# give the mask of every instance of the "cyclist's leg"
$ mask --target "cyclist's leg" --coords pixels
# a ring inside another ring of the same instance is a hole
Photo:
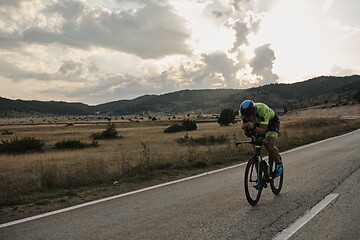
[[[265,139],[265,140],[268,144],[266,146],[267,151],[268,151],[270,156],[274,158],[275,163],[280,163],[280,157],[278,148],[275,145],[276,141],[276,137],[272,136],[267,136]]]
[[[283,171],[283,166],[280,155],[279,156],[279,151],[277,147],[275,145],[276,138],[274,137],[269,136],[265,139],[268,143],[266,147],[269,153],[269,154],[274,160],[276,164],[275,165],[275,170],[273,173],[275,178],[276,177],[281,176]]]
[[[269,123],[266,134],[265,135],[265,140],[268,144],[267,143],[266,148],[268,151],[270,156],[274,158],[275,163],[280,163],[280,158],[279,151],[275,144],[277,139],[280,127],[280,121],[277,115],[275,115],[274,118],[269,121]]]

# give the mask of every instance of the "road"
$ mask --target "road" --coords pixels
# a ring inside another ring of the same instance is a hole
[[[282,230],[286,228],[332,192],[340,195],[328,205],[289,239],[360,239],[360,229],[358,225],[360,221],[360,130],[353,133],[287,152],[283,154],[285,173],[284,187],[280,196],[274,196],[270,189],[265,189],[258,206],[253,207],[248,204],[244,195],[243,181],[245,165],[213,174],[143,192],[39,219],[6,227],[0,229],[0,239],[162,239],[272,239]]]

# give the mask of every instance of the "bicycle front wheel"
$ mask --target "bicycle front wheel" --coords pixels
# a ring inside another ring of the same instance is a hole
[[[270,157],[269,156],[269,161],[270,173],[272,177],[270,184],[272,191],[275,195],[278,195],[281,191],[283,183],[284,171],[284,169],[281,175],[277,177],[274,176],[275,167],[275,163],[273,159]]]
[[[252,157],[248,162],[245,171],[244,184],[245,190],[245,194],[248,202],[253,206],[257,204],[260,199],[261,194],[263,187],[262,176],[262,172],[260,168],[259,170],[260,164],[258,164],[258,160],[256,157]],[[253,187],[257,184],[258,187]]]

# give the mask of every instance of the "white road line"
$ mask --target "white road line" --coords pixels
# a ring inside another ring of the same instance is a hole
[[[309,211],[306,214],[299,218],[291,225],[287,228],[282,231],[273,238],[273,240],[287,240],[303,226],[308,222],[315,216],[324,208],[338,196],[340,194],[329,194]]]
[[[139,193],[158,188],[173,184],[182,182],[201,177],[219,172],[225,171],[234,168],[242,166],[247,162],[235,165],[220,169],[189,177],[169,182],[149,187],[117,195],[97,200],[66,208],[57,210],[42,214],[22,219],[2,224],[0,224],[0,229],[6,227],[21,223],[27,222],[33,220],[69,211],[88,206],[107,201],[127,196]],[[360,131],[359,129],[352,132],[342,135],[316,142],[306,145],[293,149],[280,153],[285,154],[304,148],[327,141],[345,136]]]
[[[66,208],[58,210],[53,211],[46,213],[30,217],[14,221],[2,224],[0,224],[0,229],[3,228],[17,224],[26,222],[53,215],[73,210],[84,207],[111,200],[127,196],[139,193],[158,188],[173,184],[182,182],[201,177],[227,170],[241,166],[247,164],[247,162],[239,164],[220,169],[204,173],[173,181],[157,185],[152,186],[145,188],[129,192],[113,196],[97,200]]]

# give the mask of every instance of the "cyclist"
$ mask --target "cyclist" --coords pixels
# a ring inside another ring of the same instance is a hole
[[[274,171],[275,176],[279,176],[282,174],[283,168],[282,162],[280,157],[278,148],[274,145],[278,136],[280,124],[280,120],[274,111],[265,104],[263,103],[255,103],[251,100],[246,100],[241,103],[240,108],[239,115],[240,113],[240,119],[243,123],[241,127],[244,131],[246,136],[250,137],[253,136],[264,136],[267,143],[266,148],[270,155],[275,161],[276,165],[275,172]],[[255,183],[254,187],[257,188],[259,183]]]

